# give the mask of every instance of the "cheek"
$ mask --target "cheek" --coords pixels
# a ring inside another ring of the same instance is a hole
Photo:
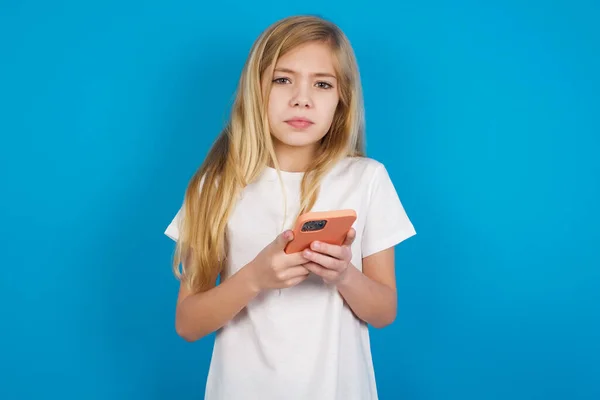
[[[276,90],[272,90],[269,96],[269,100],[267,109],[268,117],[271,122],[276,121],[279,115],[281,115],[283,110],[287,104],[284,99],[281,92]]]
[[[322,115],[324,119],[324,121],[325,119],[329,125],[333,119],[338,103],[338,96],[327,99],[323,104],[322,109]]]
[[[278,104],[275,98],[274,98],[271,94],[269,100],[267,107],[267,116],[270,124],[272,125],[277,115],[277,104]]]

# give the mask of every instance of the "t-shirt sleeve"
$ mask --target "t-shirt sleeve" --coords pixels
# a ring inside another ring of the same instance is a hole
[[[183,208],[181,208],[176,214],[170,223],[167,227],[165,231],[165,235],[172,239],[172,240],[177,241],[179,237],[180,227],[183,210]]]
[[[384,165],[380,164],[376,170],[370,187],[370,191],[361,247],[362,247],[362,258],[394,246],[416,234],[414,227],[407,215],[395,188]]]
[[[183,221],[184,215],[184,205],[182,205],[170,223],[165,230],[164,234],[173,240],[178,241],[180,235],[180,231],[181,225]],[[203,176],[200,181],[198,190],[199,196],[205,181],[205,177]]]

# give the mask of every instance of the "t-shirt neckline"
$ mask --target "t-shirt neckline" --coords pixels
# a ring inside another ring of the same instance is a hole
[[[284,181],[300,181],[306,173],[303,171],[297,172],[293,172],[281,170],[280,171],[281,176]],[[267,180],[277,180],[278,178],[277,170],[274,168],[269,166],[265,166],[264,170],[263,175]]]

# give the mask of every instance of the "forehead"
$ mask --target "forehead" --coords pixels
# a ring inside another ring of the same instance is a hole
[[[279,58],[275,68],[284,68],[293,70],[300,73],[326,73],[335,74],[335,57],[330,45],[326,43],[316,42],[310,42],[297,47],[291,50]]]

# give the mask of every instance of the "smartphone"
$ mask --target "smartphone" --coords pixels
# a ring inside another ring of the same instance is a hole
[[[309,212],[299,216],[293,229],[294,236],[293,240],[288,243],[284,251],[288,254],[300,252],[310,247],[310,244],[315,241],[336,245],[342,245],[348,232],[351,228],[357,217],[356,211],[350,209],[344,209],[344,210]]]

